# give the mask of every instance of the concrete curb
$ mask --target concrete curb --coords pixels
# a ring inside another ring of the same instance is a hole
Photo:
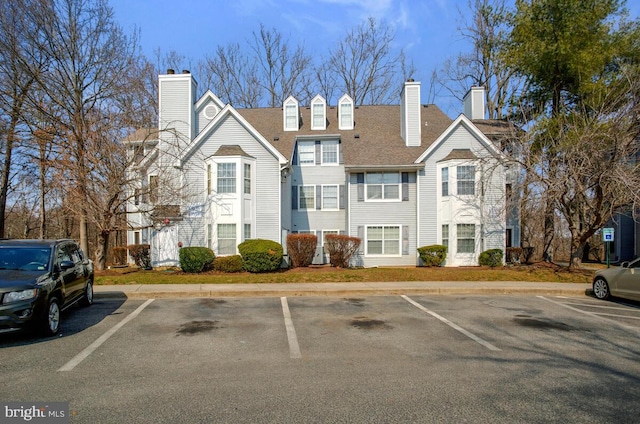
[[[272,287],[268,284],[251,287],[234,287],[234,285],[226,285],[219,288],[212,288],[212,285],[176,286],[163,288],[162,286],[96,286],[94,296],[98,299],[111,299],[191,298],[250,297],[334,297],[359,296],[433,295],[508,295],[519,294],[523,295],[592,296],[592,289],[584,284],[564,283],[550,287],[540,283],[535,283],[511,285],[498,284],[494,286],[485,284],[477,285],[467,283],[456,287],[436,286],[426,286],[422,287],[395,285],[365,287],[351,283],[344,284],[330,284],[325,288],[320,284],[310,284],[303,287],[294,284],[289,287]]]

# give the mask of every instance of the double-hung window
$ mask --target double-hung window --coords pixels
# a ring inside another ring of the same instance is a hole
[[[333,141],[323,141],[321,145],[322,155],[322,164],[338,164],[338,150],[339,146],[337,140]]]
[[[229,193],[236,193],[236,163],[218,163],[217,168],[217,190],[218,194]]]
[[[457,253],[475,253],[475,224],[457,224]]]
[[[475,166],[457,166],[457,195],[475,195]]]
[[[442,180],[441,184],[442,196],[445,197],[449,195],[449,171],[448,167],[443,167],[441,170],[441,176]]]
[[[217,227],[218,251],[218,255],[232,255],[236,253],[236,224],[218,224]]]
[[[324,130],[326,127],[326,116],[325,118],[326,111],[326,107],[324,99],[320,96],[316,96],[312,101],[311,107],[312,111],[312,130]]]
[[[354,128],[353,101],[349,96],[345,94],[340,98],[338,107],[339,109],[339,129],[344,130],[350,130]]]
[[[400,184],[401,182],[400,173],[394,172],[388,173],[379,172],[375,173],[366,173],[366,191],[368,200],[400,200]]]
[[[246,163],[244,165],[244,194],[251,194],[251,165]]]
[[[322,209],[338,209],[338,185],[326,185],[322,187]]]
[[[441,237],[442,239],[442,245],[448,248],[449,244],[449,225],[447,224],[443,224],[441,229],[442,233]]]
[[[298,154],[299,158],[298,161],[301,166],[308,165],[315,165],[315,141],[298,141]]]
[[[308,186],[299,186],[299,209],[315,209],[315,190],[316,190],[314,185],[310,185]]]
[[[367,226],[366,240],[367,254],[370,255],[400,255],[400,250],[401,234],[399,226]]]
[[[289,131],[298,129],[298,106],[295,102],[290,104],[285,104],[285,130]]]

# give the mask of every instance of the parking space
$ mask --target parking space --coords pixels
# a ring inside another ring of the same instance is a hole
[[[198,417],[195,421],[208,422],[213,410],[221,420],[238,421],[238,414],[264,421],[309,421],[310,415],[337,411],[337,421],[390,409],[409,421],[428,411],[446,422],[456,417],[494,423],[497,417],[516,417],[522,421],[546,421],[561,411],[570,421],[601,422],[619,414],[640,413],[639,363],[640,306],[618,302],[603,302],[587,297],[531,296],[409,296],[249,298],[125,300],[99,300],[90,308],[76,308],[66,312],[60,337],[43,339],[27,336],[13,336],[0,338],[0,370],[6,383],[0,390],[0,398],[50,400],[52,392],[82,413],[77,422],[117,422],[103,419],[102,414],[125,410],[131,411],[152,402],[161,421],[188,422],[179,415],[188,409]],[[609,410],[595,412],[588,407],[596,394]],[[287,412],[265,414],[264,409],[275,402]],[[203,398],[216,400],[204,406],[198,402]],[[442,406],[454,398],[456,405]],[[460,416],[450,414],[460,406]],[[295,405],[305,404],[305,412]]]

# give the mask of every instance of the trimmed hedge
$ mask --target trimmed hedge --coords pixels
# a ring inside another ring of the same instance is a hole
[[[141,268],[146,269],[151,269],[151,265],[150,244],[136,244],[134,245],[128,245],[127,248],[129,250],[129,254],[137,265]]]
[[[272,240],[256,239],[250,239],[238,245],[238,249],[242,258],[243,264],[243,268],[247,271],[254,273],[265,272],[271,272],[280,269],[283,257],[283,247],[278,243]]]
[[[361,242],[360,238],[345,235],[331,234],[327,234],[325,241],[325,247],[328,251],[331,265],[335,267],[345,268],[349,268],[349,263],[353,255],[357,252]]]
[[[182,247],[179,252],[180,266],[183,271],[189,273],[199,273],[208,270],[212,268],[215,255],[213,251],[206,247]]]
[[[439,266],[443,264],[446,259],[448,249],[447,246],[441,245],[430,245],[426,246],[420,247],[417,250],[422,261],[424,265],[428,267]]]
[[[287,251],[293,267],[307,267],[312,264],[317,247],[317,236],[310,234],[289,234],[287,237]]]
[[[502,264],[503,253],[502,249],[490,249],[481,253],[479,257],[479,265],[484,266],[495,267],[504,265]]]
[[[243,263],[241,255],[233,255],[231,256],[216,257],[213,262],[213,269],[217,271],[229,273],[235,273],[243,271]]]

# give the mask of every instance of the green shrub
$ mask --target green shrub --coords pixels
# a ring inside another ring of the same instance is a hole
[[[184,247],[180,249],[179,257],[181,269],[185,272],[190,273],[199,273],[211,269],[215,258],[214,252],[210,249],[206,247]]]
[[[213,264],[213,269],[217,271],[229,273],[235,273],[243,271],[243,263],[241,255],[233,255],[231,256],[215,257]]]
[[[325,247],[328,251],[331,265],[335,267],[348,268],[351,257],[356,253],[361,243],[361,239],[360,238],[343,235],[333,234],[327,234],[325,241]]]
[[[137,265],[141,268],[146,269],[151,269],[151,265],[150,244],[136,244],[134,245],[128,245],[127,248],[129,250],[129,254]]]
[[[312,264],[317,247],[317,236],[310,234],[289,234],[287,237],[287,251],[293,267],[307,267]]]
[[[243,264],[243,268],[247,271],[255,273],[276,271],[281,267],[283,255],[283,249],[281,245],[275,241],[260,239],[250,239],[238,245],[238,249],[242,257]]]
[[[121,246],[116,246],[111,249],[112,259],[113,266],[114,265],[126,265],[127,261],[127,247]]]
[[[479,265],[484,266],[495,267],[504,265],[502,264],[503,253],[502,249],[490,249],[481,253],[479,257]]]
[[[446,258],[448,249],[447,246],[441,245],[429,245],[427,246],[419,247],[417,250],[422,261],[424,266],[430,267],[435,266],[441,266],[444,262]]]

